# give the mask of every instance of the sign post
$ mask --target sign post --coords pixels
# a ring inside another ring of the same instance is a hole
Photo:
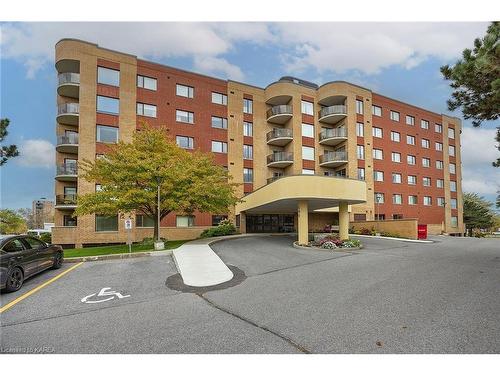
[[[129,246],[129,257],[131,254],[131,247],[132,243],[131,239],[132,221],[131,219],[126,219],[125,222],[125,228],[127,231],[127,242]]]

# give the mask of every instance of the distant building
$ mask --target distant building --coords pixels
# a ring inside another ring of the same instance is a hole
[[[52,223],[54,220],[54,202],[49,200],[44,199],[40,199],[32,202],[32,207],[33,223],[34,229],[40,229],[44,228],[44,223]]]

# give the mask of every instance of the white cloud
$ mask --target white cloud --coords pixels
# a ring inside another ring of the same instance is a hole
[[[14,159],[18,165],[26,167],[39,168],[53,168],[55,164],[55,152],[54,145],[47,141],[42,139],[32,139],[28,140],[23,140],[19,146],[19,156]]]
[[[196,70],[205,73],[210,74],[223,73],[224,76],[230,79],[238,81],[242,81],[244,79],[244,75],[240,68],[237,66],[230,64],[226,59],[209,56],[204,57],[195,57],[194,62],[194,66]]]

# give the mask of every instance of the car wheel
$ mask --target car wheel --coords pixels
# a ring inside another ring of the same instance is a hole
[[[18,290],[22,287],[24,280],[24,275],[22,271],[19,267],[15,267],[10,270],[10,271],[7,276],[6,286],[6,290],[9,292],[13,292]]]
[[[57,252],[54,257],[54,260],[52,268],[54,269],[58,269],[62,267],[63,259],[63,255],[61,252]]]

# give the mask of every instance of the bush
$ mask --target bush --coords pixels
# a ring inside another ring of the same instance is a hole
[[[349,240],[343,241],[342,246],[342,247],[347,248],[352,248],[359,247],[361,246],[361,242],[359,240],[355,239],[351,239]]]
[[[359,232],[361,233],[359,234],[366,235],[372,235],[372,231],[370,229],[366,228],[361,228]]]
[[[236,228],[230,220],[226,219],[225,219],[220,222],[218,226],[204,230],[199,237],[204,238],[220,236],[232,235],[236,233]]]
[[[326,249],[334,249],[338,247],[333,241],[326,241],[321,244],[321,248]]]
[[[40,240],[45,242],[49,244],[53,243],[52,242],[51,233],[41,233],[39,239],[40,237]]]

